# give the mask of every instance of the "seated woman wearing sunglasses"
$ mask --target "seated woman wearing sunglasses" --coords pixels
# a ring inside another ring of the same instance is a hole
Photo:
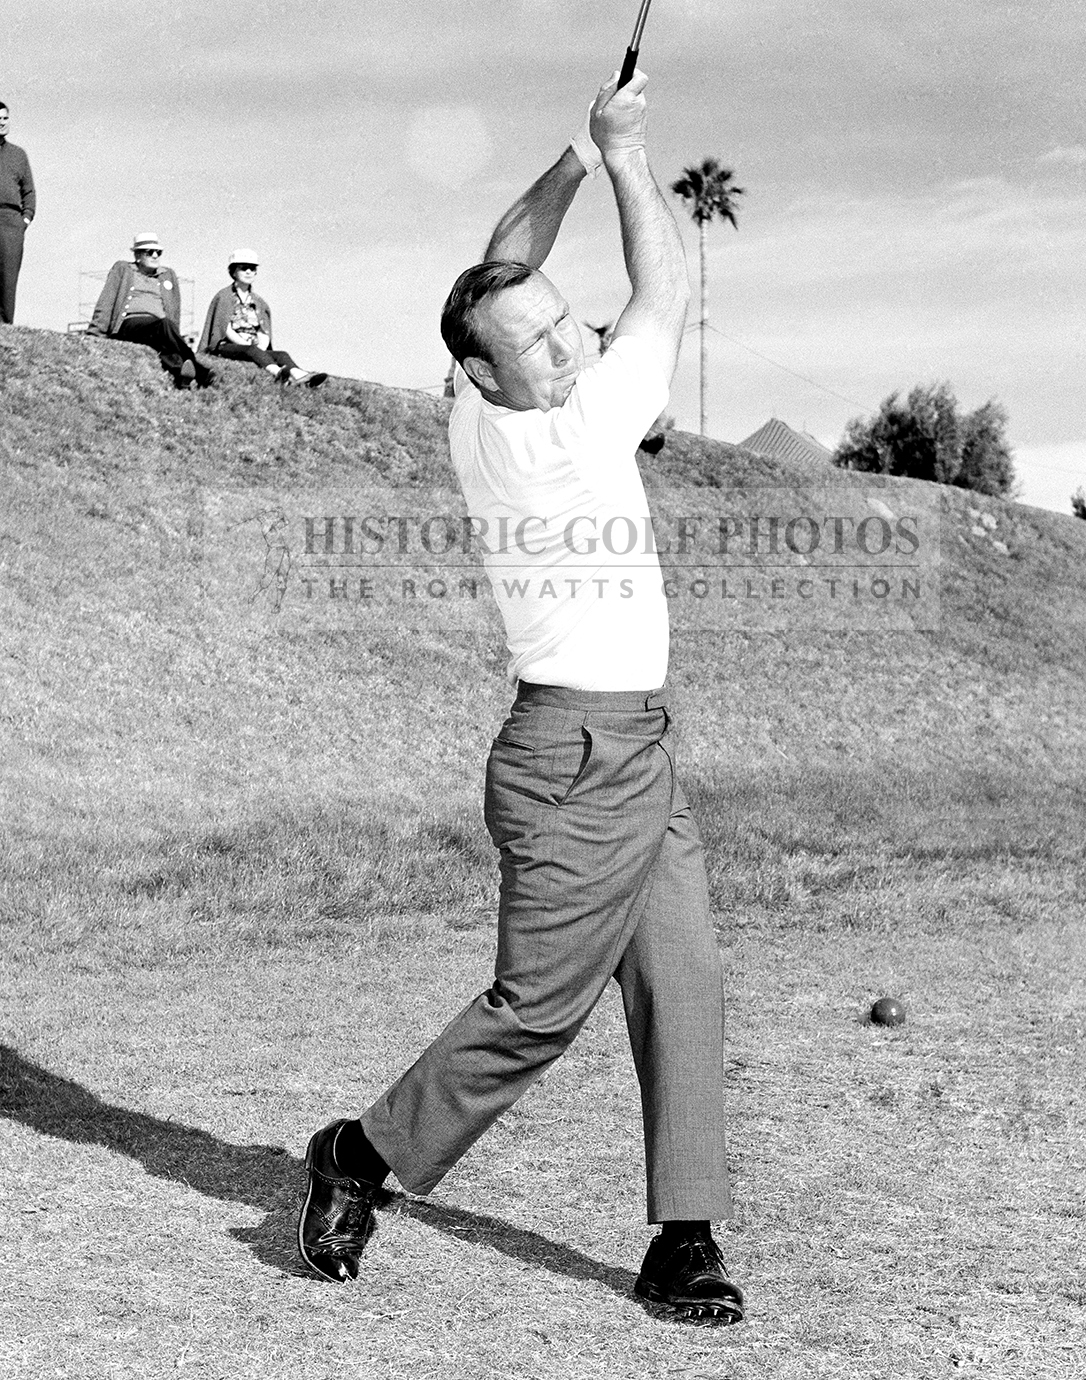
[[[313,389],[327,381],[327,373],[305,371],[295,364],[288,352],[271,348],[271,313],[267,303],[252,290],[258,266],[257,256],[249,249],[237,249],[230,257],[228,268],[233,283],[218,292],[210,303],[199,347],[200,351],[238,360],[248,360],[271,373],[279,382],[290,385],[307,385]]]
[[[107,336],[147,345],[159,354],[163,368],[172,375],[177,388],[189,389],[194,381],[200,387],[210,386],[215,376],[212,370],[198,362],[180,330],[180,291],[176,272],[160,264],[163,249],[155,234],[147,232],[135,236],[132,248],[134,262],[116,261],[111,269],[96,303],[87,334]]]

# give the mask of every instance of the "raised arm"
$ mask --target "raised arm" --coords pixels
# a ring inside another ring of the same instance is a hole
[[[647,78],[639,70],[628,85],[616,91],[614,80],[602,89],[592,111],[591,130],[613,186],[619,213],[624,259],[633,292],[615,327],[612,338],[636,335],[652,348],[669,382],[674,372],[683,335],[689,291],[685,254],[678,226],[653,177],[645,150],[646,105],[643,93]]]
[[[484,255],[484,261],[520,261],[535,269],[540,268],[550,252],[563,220],[586,173],[585,166],[570,145],[560,157],[503,215],[494,230]]]

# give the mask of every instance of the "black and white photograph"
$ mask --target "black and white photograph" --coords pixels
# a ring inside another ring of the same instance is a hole
[[[1082,1380],[1086,1357],[1086,24],[1071,3],[491,0],[144,5],[132,0],[21,0],[0,21],[0,1375],[11,1380],[945,1380]]]

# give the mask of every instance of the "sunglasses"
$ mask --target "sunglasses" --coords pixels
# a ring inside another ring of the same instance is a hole
[[[234,269],[241,271],[257,271],[258,265],[245,263],[239,263],[234,265],[233,264]]]
[[[155,257],[161,257],[163,251],[160,249],[139,249],[137,252],[146,256]]]

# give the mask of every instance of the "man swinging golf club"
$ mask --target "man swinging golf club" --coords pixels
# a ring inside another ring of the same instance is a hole
[[[500,854],[501,883],[495,982],[444,1029],[407,1072],[356,1121],[337,1121],[312,1136],[307,1153],[308,1189],[299,1224],[300,1254],[311,1268],[334,1281],[356,1277],[382,1183],[390,1169],[411,1193],[428,1194],[481,1135],[573,1041],[612,976],[621,988],[643,1107],[649,1222],[662,1224],[642,1263],[635,1292],[691,1320],[735,1322],[743,1318],[743,1292],[729,1280],[709,1224],[730,1213],[723,1120],[721,962],[710,921],[702,843],[677,777],[665,694],[669,619],[654,545],[599,537],[647,530],[648,508],[635,459],[636,446],[666,402],[684,325],[688,289],[681,237],[650,171],[645,150],[645,76],[637,71],[628,85],[605,84],[592,106],[589,127],[500,219],[482,262],[459,276],[443,308],[442,335],[459,366],[449,432],[452,459],[480,534],[520,533],[484,557],[506,627],[516,699],[487,759],[485,819]],[[585,369],[578,327],[560,291],[540,271],[586,170],[601,160],[614,190],[631,293],[606,354]]]

